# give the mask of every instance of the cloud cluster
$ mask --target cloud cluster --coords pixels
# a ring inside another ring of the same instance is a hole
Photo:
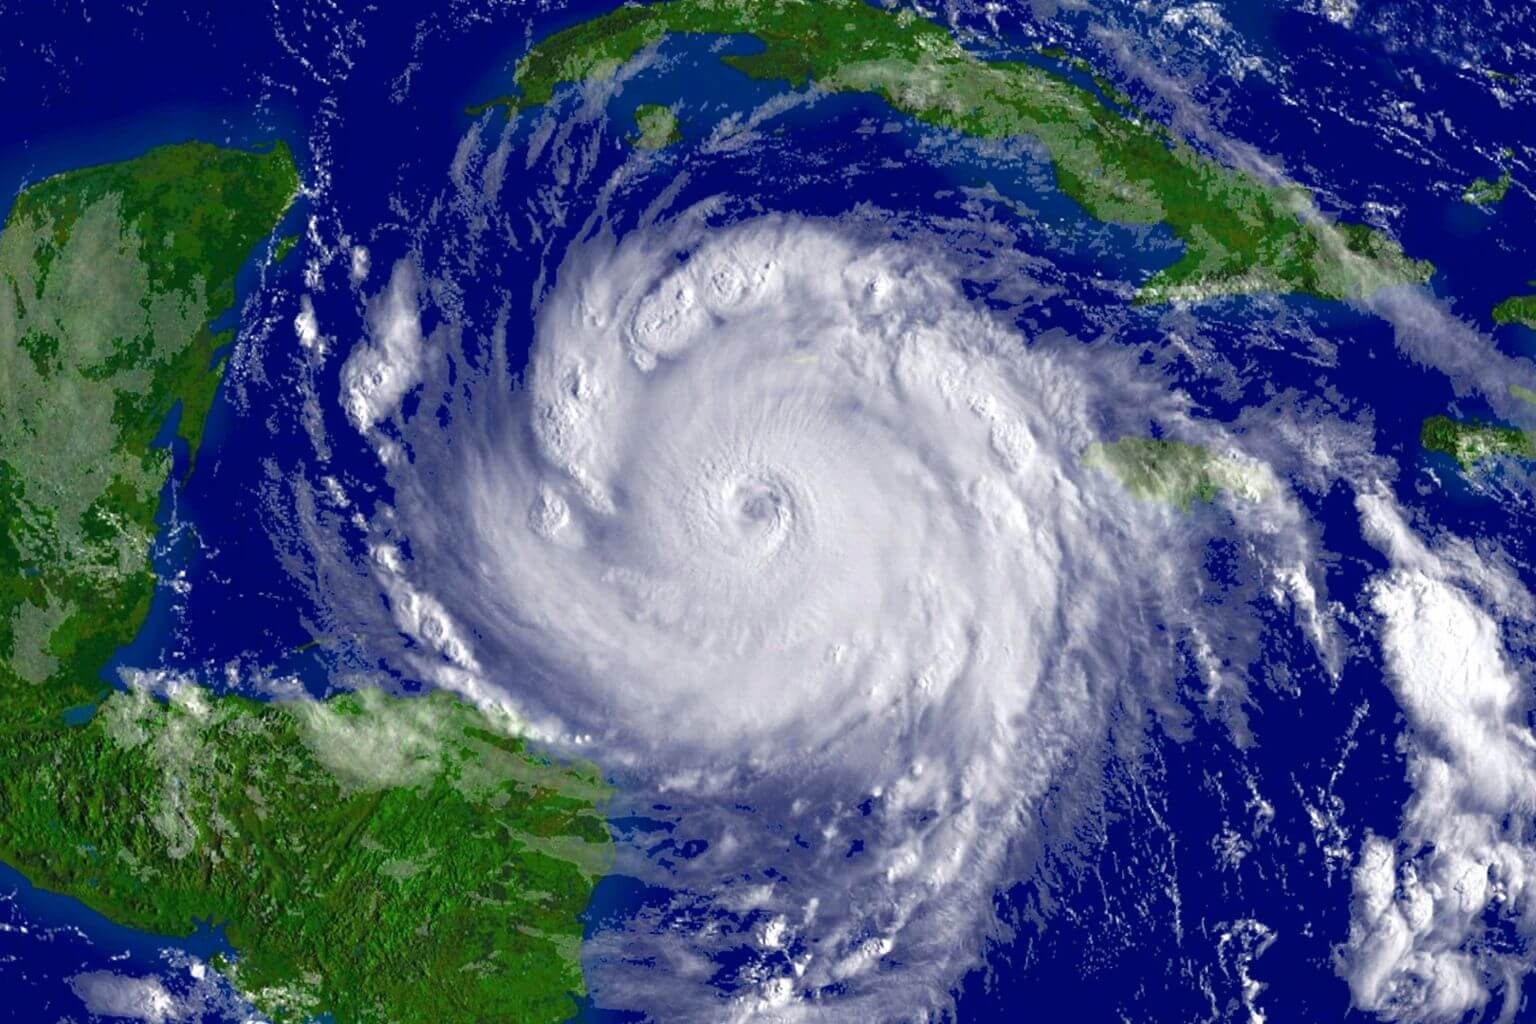
[[[417,270],[399,267],[369,312],[375,338],[360,348],[344,381],[419,381],[421,414],[402,413],[403,389],[372,387],[347,409],[384,455],[395,500],[373,522],[371,571],[388,612],[374,639],[394,631],[412,673],[501,706],[621,775],[628,793],[652,795],[707,854],[675,860],[668,876],[734,924],[708,928],[675,906],[588,943],[598,998],[666,1005],[668,1019],[720,1019],[709,957],[748,948],[742,1018],[912,1014],[936,1006],[986,938],[991,892],[1035,840],[1044,791],[1070,782],[1069,761],[1091,762],[1110,707],[1145,680],[1174,677],[1178,637],[1194,637],[1219,675],[1221,638],[1239,635],[1189,592],[1196,541],[1184,512],[1135,499],[1081,455],[1125,405],[1197,434],[1173,398],[1116,354],[1029,342],[966,297],[950,269],[930,254],[845,225],[771,216],[719,230],[689,215],[616,239],[602,232],[567,254],[539,316],[527,374],[511,373],[499,335],[482,358],[424,348],[408,298],[423,292]],[[1279,488],[1244,509],[1260,547],[1282,568],[1273,585],[1300,598],[1295,510]],[[623,965],[641,960],[665,969],[625,974]]]
[[[1524,720],[1524,688],[1506,656],[1496,621],[1468,593],[1476,590],[1496,606],[1517,604],[1528,614],[1529,599],[1501,572],[1461,557],[1455,544],[1443,554],[1426,549],[1385,494],[1367,492],[1357,502],[1367,536],[1390,557],[1395,567],[1372,588],[1372,605],[1382,620],[1381,644],[1386,668],[1410,723],[1409,774],[1413,789],[1398,838],[1368,836],[1354,874],[1353,927],[1339,959],[1357,1005],[1400,1021],[1453,1021],[1486,1004],[1492,987],[1505,987],[1504,1020],[1520,1005],[1520,982],[1530,963],[1495,939],[1500,927],[1517,929],[1528,943],[1536,914],[1536,850],[1529,841],[1528,823],[1536,801],[1536,742]]]
[[[388,287],[370,302],[368,308],[369,342],[355,348],[342,368],[343,403],[353,424],[360,429],[370,428],[397,408],[403,396],[419,383],[425,344],[418,311],[419,280],[410,261],[401,261],[395,265]],[[302,344],[312,346],[319,338],[312,305],[302,307],[296,326]]]
[[[176,949],[161,950],[164,969],[156,974],[137,975],[105,970],[83,971],[69,979],[70,987],[92,1019],[130,1020],[153,1024],[178,1024],[220,1019],[254,1020],[255,1011],[237,994],[226,980],[201,960]]]
[[[70,983],[89,1013],[99,1016],[139,1020],[155,1024],[165,1024],[170,1021],[186,1019],[186,1013],[181,1001],[167,990],[158,978],[125,976],[106,971],[96,971],[76,975]]]

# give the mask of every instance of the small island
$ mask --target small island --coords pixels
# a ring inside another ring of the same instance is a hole
[[[275,244],[273,252],[273,261],[281,265],[296,247],[301,237],[296,234],[289,234],[279,238]]]
[[[635,109],[634,118],[638,133],[630,138],[636,148],[644,150],[659,150],[679,140],[681,136],[676,115],[669,107],[659,104],[643,104]]]
[[[1422,446],[1427,450],[1451,455],[1464,470],[1472,469],[1485,459],[1496,456],[1512,456],[1520,458],[1536,458],[1536,440],[1527,431],[1473,420],[1460,421],[1444,416],[1434,416],[1424,420],[1420,437]]]
[[[1154,438],[1124,437],[1115,442],[1091,444],[1084,456],[1084,465],[1109,470],[1137,500],[1163,502],[1189,512],[1196,502],[1213,503],[1222,492],[1246,500],[1258,500],[1271,491],[1273,483],[1268,473],[1261,465],[1215,454],[1202,446]]]
[[[1495,323],[1499,325],[1513,323],[1536,329],[1536,294],[1525,294],[1510,297],[1497,304],[1492,311],[1492,316]]]
[[[1504,199],[1512,182],[1512,175],[1506,166],[1497,179],[1477,178],[1472,181],[1463,192],[1463,201],[1474,205],[1485,206],[1496,205]],[[1502,159],[1507,160],[1513,157],[1513,152],[1506,147],[1501,154]]]

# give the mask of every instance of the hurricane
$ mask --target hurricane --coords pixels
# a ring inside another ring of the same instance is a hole
[[[1536,95],[1532,18],[1522,5],[1322,2],[908,3],[903,0],[497,0],[410,5],[271,2],[188,16],[156,5],[25,5],[8,14],[6,208],[0,242],[0,1017],[421,1024],[823,1024],[1048,1020],[1464,1024],[1536,1018],[1536,500],[1536,147],[1521,141]]]
[[[508,360],[509,300],[478,330],[452,302],[460,260],[434,268],[420,252],[402,259],[368,305],[369,333],[342,368],[343,406],[379,454],[392,498],[367,525],[367,586],[347,613],[406,673],[511,711],[533,737],[613,771],[630,806],[669,818],[681,856],[657,858],[644,831],[621,836],[620,868],[670,886],[673,897],[596,929],[583,956],[596,998],[678,1020],[915,1019],[944,1011],[955,978],[1007,929],[990,908],[991,892],[1038,860],[1046,843],[1094,805],[1095,775],[1124,731],[1113,723],[1163,702],[1166,679],[1194,655],[1218,686],[1222,644],[1235,656],[1254,638],[1196,601],[1199,530],[1185,511],[1139,499],[1089,450],[1116,426],[1157,420],[1249,466],[1255,481],[1236,521],[1283,591],[1311,588],[1299,566],[1310,542],[1283,487],[1235,441],[1187,418],[1181,397],[1122,354],[1063,338],[1033,338],[965,293],[965,270],[937,236],[901,238],[882,224],[781,214],[729,217],[716,199],[625,229],[600,221],[560,255],[553,286],[537,298],[527,367]],[[706,966],[726,950],[739,962],[727,1010]],[[730,926],[696,927],[703,913]]]

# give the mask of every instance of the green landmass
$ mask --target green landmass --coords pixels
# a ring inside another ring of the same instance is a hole
[[[1477,205],[1495,205],[1504,199],[1512,182],[1511,171],[1506,167],[1501,173],[1498,179],[1494,180],[1479,177],[1473,180],[1463,193],[1464,201]],[[1502,151],[1501,157],[1507,161],[1513,157],[1513,152],[1507,148]]]
[[[1273,483],[1267,471],[1257,464],[1215,454],[1201,446],[1167,440],[1137,437],[1122,437],[1118,441],[1092,444],[1084,454],[1084,465],[1106,469],[1138,500],[1166,503],[1190,512],[1196,502],[1213,503],[1223,493],[1245,500],[1258,500],[1271,491]]]
[[[171,452],[152,443],[170,416],[192,462],[222,372],[219,353],[232,339],[230,332],[213,333],[207,325],[234,304],[236,271],[291,201],[298,183],[291,156],[284,146],[259,155],[194,145],[160,148],[135,161],[78,171],[45,180],[17,195],[0,238],[0,575],[0,668],[57,695],[78,698],[95,691],[99,666],[134,633],[154,586],[146,558],[162,488],[171,466]]]
[[[1520,429],[1500,426],[1475,420],[1459,421],[1443,416],[1434,416],[1425,420],[1422,427],[1420,439],[1424,449],[1451,455],[1463,469],[1471,469],[1487,458],[1498,456],[1511,456],[1526,459],[1536,457],[1536,437]]]
[[[1511,297],[1502,301],[1495,306],[1492,312],[1493,321],[1498,324],[1516,323],[1536,330],[1536,294],[1525,294]]]
[[[1508,387],[1511,396],[1526,403],[1536,405],[1536,391],[1517,385],[1512,384]]]
[[[676,116],[668,106],[657,104],[641,104],[635,111],[634,116],[638,134],[631,140],[638,149],[657,150],[678,141],[681,137]]]
[[[1477,205],[1493,205],[1503,200],[1511,184],[1511,173],[1506,169],[1497,180],[1478,178],[1469,184],[1463,195],[1464,201]]]
[[[101,678],[114,652],[140,630],[156,583],[147,555],[173,456],[158,443],[173,424],[192,461],[223,368],[220,350],[231,338],[208,325],[234,306],[236,272],[273,229],[297,193],[297,170],[285,145],[258,154],[191,144],[159,148],[136,160],[62,174],[18,195],[0,236],[0,856],[42,887],[64,893],[128,926],[170,936],[190,935],[201,921],[221,928],[236,955],[216,963],[263,1012],[282,1022],[559,1021],[572,1016],[583,988],[578,957],[582,911],[612,849],[600,810],[607,791],[594,770],[541,757],[515,737],[512,724],[443,694],[414,699],[359,692],[320,701],[260,702],[187,685],[112,689]]]
[[[282,263],[298,244],[301,237],[297,234],[289,234],[278,239],[274,248],[273,258],[275,262]]]
[[[471,113],[500,105],[512,112],[548,103],[557,85],[609,75],[667,34],[746,35],[763,43],[763,52],[721,57],[725,64],[754,78],[783,80],[798,88],[810,82],[827,91],[871,93],[923,122],[980,138],[1036,137],[1051,154],[1058,186],[1097,219],[1123,224],[1166,224],[1184,245],[1183,257],[1142,284],[1137,300],[1153,302],[1252,292],[1298,292],[1331,299],[1364,296],[1387,284],[1426,281],[1433,269],[1428,263],[1409,259],[1391,239],[1362,224],[1330,224],[1308,213],[1309,198],[1302,188],[1273,186],[1202,155],[1148,118],[1122,112],[1063,75],[1025,62],[980,60],[964,49],[945,29],[906,10],[890,11],[859,0],[672,0],[617,9],[557,33],[536,44],[514,70],[518,93],[471,109]]]

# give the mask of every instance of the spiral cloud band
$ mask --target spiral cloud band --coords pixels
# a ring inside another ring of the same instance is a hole
[[[539,459],[518,473],[475,477],[491,485],[474,497],[484,552],[517,553],[493,563],[496,593],[512,608],[547,612],[543,627],[569,666],[591,676],[627,680],[606,694],[637,732],[724,753],[816,750],[856,728],[884,732],[929,712],[968,721],[1004,689],[1008,711],[1022,711],[1044,667],[1041,638],[1056,633],[1063,560],[1092,563],[1097,554],[1069,546],[1086,535],[1077,487],[1058,473],[1068,454],[1050,415],[1072,402],[1072,383],[1043,360],[1021,360],[1017,344],[966,309],[950,285],[891,251],[857,252],[832,234],[768,221],[715,240],[659,282],[646,281],[653,254],[633,246],[547,309],[532,370],[531,415]],[[683,737],[664,724],[694,723]],[[527,517],[496,513],[523,506]]]
[[[1177,422],[1167,395],[1133,379],[1125,359],[1093,365],[1078,347],[1029,346],[1003,321],[971,303],[944,265],[888,238],[868,238],[843,226],[770,216],[726,229],[684,215],[672,227],[601,238],[571,253],[542,308],[527,379],[517,380],[497,358],[468,382],[456,376],[469,361],[431,357],[424,340],[409,357],[438,414],[399,419],[400,440],[379,438],[395,490],[395,506],[376,525],[375,570],[418,669],[463,691],[511,705],[552,738],[628,775],[634,788],[661,794],[712,852],[680,870],[718,881],[766,839],[732,809],[747,804],[796,837],[795,876],[729,891],[761,961],[749,1016],[848,1012],[847,1000],[869,1000],[870,1019],[916,1015],[978,949],[989,894],[1018,853],[1069,753],[1091,748],[1105,713],[1129,679],[1173,672],[1153,620],[1183,615],[1180,580],[1188,574],[1180,512],[1135,501],[1081,456],[1098,435],[1104,404],[1145,401],[1145,409]],[[343,379],[363,389],[344,397],[363,429],[387,416],[370,379],[393,396],[409,384],[385,353],[416,324],[385,323],[395,314],[415,316],[397,291],[418,286],[406,271],[373,304],[374,345],[355,352]],[[670,999],[679,975],[699,970],[691,949],[741,938],[659,928],[614,943],[632,958],[638,943],[672,966]],[[668,1008],[669,1019],[720,1019],[718,1000]],[[904,969],[874,978],[891,957]],[[841,1010],[816,995],[836,988]]]

